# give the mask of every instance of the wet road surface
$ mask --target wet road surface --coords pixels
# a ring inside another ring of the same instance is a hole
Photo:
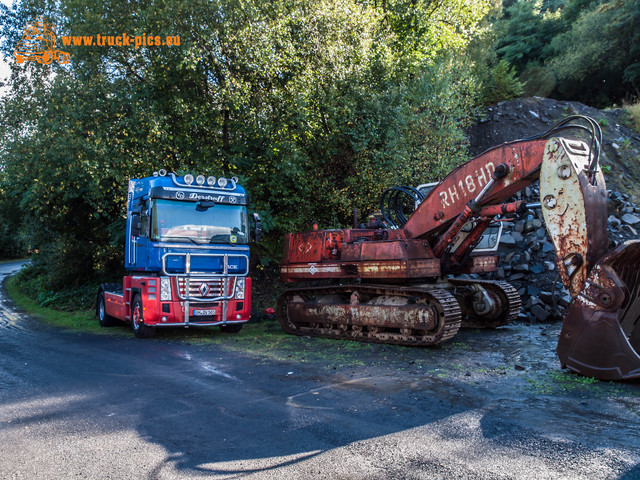
[[[553,350],[559,326],[523,326],[486,333],[462,333],[451,347],[426,352],[418,349],[377,349],[359,365],[332,369],[325,365],[261,361],[211,345],[201,346],[163,339],[148,341],[125,337],[75,333],[46,326],[15,311],[3,291],[0,300],[0,479],[123,478],[172,479],[176,478],[505,479],[640,479],[640,384],[591,384],[557,369]],[[406,369],[396,360],[381,363],[380,351],[387,355],[406,355]],[[3,264],[0,273],[6,276],[17,264]]]

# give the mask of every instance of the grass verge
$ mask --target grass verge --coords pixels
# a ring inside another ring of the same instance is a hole
[[[631,116],[632,120],[632,126],[636,132],[640,132],[640,101],[632,104],[627,104],[624,108],[628,111]]]
[[[29,314],[37,317],[45,323],[51,325],[70,329],[95,332],[100,332],[101,328],[96,320],[93,310],[88,310],[73,312],[68,312],[42,307],[35,301],[20,291],[16,276],[11,276],[5,283],[5,287],[10,298],[16,305]]]

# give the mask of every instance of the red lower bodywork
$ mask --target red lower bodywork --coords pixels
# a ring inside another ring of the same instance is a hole
[[[122,292],[104,291],[106,314],[122,321],[131,322],[131,305],[135,295],[140,295],[142,301],[144,324],[151,327],[172,326],[208,326],[245,323],[249,320],[251,313],[251,278],[245,276],[244,298],[240,299],[235,298],[224,301],[206,301],[206,295],[202,295],[199,301],[192,301],[187,302],[178,296],[179,281],[177,277],[170,277],[171,285],[171,300],[160,300],[160,277],[152,276],[126,276],[123,280]],[[207,281],[191,279],[192,291]],[[232,276],[227,289],[229,294],[233,294],[235,284]],[[185,316],[185,308],[188,304],[188,316]]]

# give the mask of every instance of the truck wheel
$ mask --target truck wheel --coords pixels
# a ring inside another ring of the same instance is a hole
[[[111,316],[106,313],[106,309],[104,291],[100,290],[97,301],[97,309],[96,311],[99,323],[103,327],[108,327],[116,325],[117,319]]]
[[[219,327],[222,332],[229,333],[235,333],[239,332],[242,328],[244,324],[231,324],[229,325],[220,325]]]
[[[137,338],[147,338],[152,337],[155,333],[155,328],[144,325],[142,300],[141,300],[140,295],[135,295],[132,303],[131,318],[131,322],[132,328],[134,333]]]

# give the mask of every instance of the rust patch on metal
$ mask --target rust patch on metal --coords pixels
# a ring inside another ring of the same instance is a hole
[[[297,324],[315,324],[330,323],[334,325],[346,325],[369,326],[389,328],[405,328],[428,331],[433,329],[436,325],[436,317],[433,307],[425,305],[391,305],[339,304],[321,304],[315,303],[293,302],[288,305],[288,316]]]
[[[461,320],[461,311],[458,302],[452,294],[444,289],[436,288],[361,284],[356,286],[344,286],[297,288],[288,291],[279,298],[277,310],[278,320],[285,331],[292,334],[414,346],[431,346],[447,341],[457,333]]]
[[[502,202],[536,180],[539,167],[546,140],[533,140],[535,141],[513,142],[490,149],[453,170],[425,199],[403,227],[406,238],[416,238],[426,234],[432,235],[448,227],[455,218],[459,216],[468,202],[474,199],[491,178],[496,166],[503,163],[509,166],[510,172],[506,177],[495,184],[481,204],[488,205]]]
[[[583,142],[568,142],[564,139],[554,138],[547,143],[540,174],[540,183],[541,201],[545,224],[556,250],[556,262],[564,285],[568,287],[573,297],[583,290],[588,275],[595,262],[606,252],[608,244],[607,231],[607,199],[605,183],[601,171],[596,176],[596,185],[590,184],[585,172],[590,160],[588,147],[575,148]]]

